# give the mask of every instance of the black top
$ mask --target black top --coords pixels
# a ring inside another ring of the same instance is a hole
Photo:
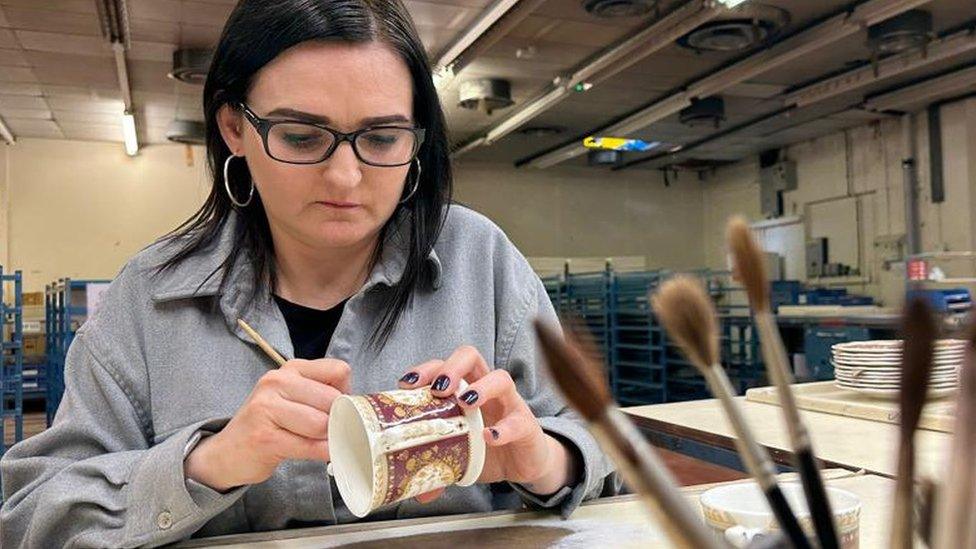
[[[312,360],[324,357],[343,311],[346,300],[329,309],[325,310],[315,309],[292,303],[276,295],[274,298],[285,319],[293,345],[295,358]]]

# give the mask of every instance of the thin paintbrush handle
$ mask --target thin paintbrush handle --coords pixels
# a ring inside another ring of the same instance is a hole
[[[832,511],[829,505],[829,499],[820,476],[820,472],[813,453],[809,447],[796,453],[796,457],[800,472],[800,476],[811,512],[811,517],[822,549],[838,549],[839,545],[838,535],[835,528]]]
[[[765,449],[757,442],[733,397],[735,393],[728,375],[719,363],[703,369],[709,387],[722,406],[735,434],[735,445],[747,469],[762,489],[780,527],[796,548],[805,549],[810,547],[810,543],[803,531],[797,518],[776,482],[776,468]]]
[[[911,476],[914,469],[914,449],[912,444],[900,444],[898,467],[897,472],[890,544],[890,549],[912,549],[913,545],[912,510],[912,502],[913,486]]]
[[[806,500],[816,529],[816,533],[822,549],[835,549],[840,547],[832,512],[820,474],[813,457],[812,446],[808,431],[800,416],[793,394],[791,386],[793,379],[788,367],[788,359],[773,315],[768,311],[756,311],[755,318],[759,332],[763,357],[772,381],[776,387],[794,454],[796,458]],[[809,458],[802,457],[808,453]]]
[[[238,319],[239,326],[252,338],[262,351],[276,363],[279,367],[284,366],[286,360],[252,328],[242,319]]]
[[[795,549],[810,549],[811,545],[790,507],[778,484],[771,487],[764,491],[767,500],[784,534]]]
[[[616,463],[627,484],[638,494],[664,529],[674,546],[685,549],[721,549],[729,547],[704,525],[699,513],[695,511],[684,495],[679,491],[675,482],[666,468],[657,457],[655,451],[628,418],[616,408],[608,408],[599,421],[590,424],[591,429],[603,448]]]

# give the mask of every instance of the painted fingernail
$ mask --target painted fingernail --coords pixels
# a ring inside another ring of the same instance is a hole
[[[442,375],[437,378],[432,385],[432,389],[435,391],[443,391],[447,389],[450,385],[451,381],[449,377],[445,375]]]
[[[472,405],[478,400],[479,396],[477,392],[473,390],[470,390],[461,395],[460,399],[468,405]]]
[[[499,432],[495,429],[490,427],[489,431],[491,435],[494,440],[498,440],[500,435],[499,436]]]
[[[401,377],[400,381],[409,384],[415,384],[419,379],[419,374],[415,372],[410,372]]]

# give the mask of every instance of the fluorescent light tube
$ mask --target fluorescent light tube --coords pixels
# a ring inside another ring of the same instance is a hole
[[[123,135],[126,153],[130,156],[134,156],[138,153],[139,147],[135,123],[134,115],[130,113],[124,113],[122,120]]]

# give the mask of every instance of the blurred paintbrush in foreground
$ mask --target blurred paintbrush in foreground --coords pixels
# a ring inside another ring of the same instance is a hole
[[[727,237],[737,276],[745,287],[759,333],[763,358],[769,375],[776,388],[797,466],[820,545],[824,549],[837,549],[839,544],[829,500],[817,465],[808,431],[800,416],[791,387],[793,380],[782,339],[771,309],[769,284],[765,273],[762,253],[755,241],[745,220],[737,217],[729,221]]]
[[[737,404],[734,400],[734,391],[725,371],[720,363],[719,348],[719,330],[714,306],[699,281],[687,276],[678,276],[664,283],[652,298],[654,312],[684,353],[703,375],[711,391],[721,405],[736,435],[734,441],[738,451],[749,472],[760,486],[784,534],[798,548],[810,548],[809,543],[775,478],[776,470],[766,451],[756,441]]]
[[[937,323],[925,300],[917,298],[907,303],[903,321],[903,333],[904,343],[900,395],[900,440],[890,548],[910,549],[913,545],[912,510],[914,478],[914,436],[926,398],[933,358],[934,343],[937,337]]]
[[[971,547],[976,540],[970,537],[974,508],[974,467],[976,467],[976,316],[970,319],[967,343],[966,358],[959,372],[959,388],[956,401],[954,434],[946,480],[941,490],[944,494],[935,513],[937,524],[933,546],[940,549]]]
[[[652,448],[633,424],[615,405],[601,366],[588,357],[593,355],[588,342],[581,333],[573,334],[568,329],[565,340],[555,329],[536,321],[535,328],[546,362],[555,381],[570,403],[583,415],[601,446],[616,463],[627,484],[638,494],[651,511],[675,547],[691,549],[717,549],[726,546],[704,525],[696,511],[678,489],[673,479]]]

